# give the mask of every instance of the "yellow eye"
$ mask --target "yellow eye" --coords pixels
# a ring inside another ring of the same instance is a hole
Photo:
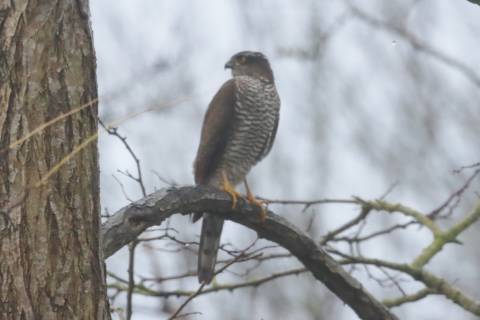
[[[246,57],[245,56],[241,56],[239,59],[239,63],[242,64],[244,64],[246,61]]]

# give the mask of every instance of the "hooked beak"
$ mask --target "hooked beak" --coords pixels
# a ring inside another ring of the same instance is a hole
[[[232,69],[233,67],[233,63],[230,59],[225,65],[224,68],[227,69]]]

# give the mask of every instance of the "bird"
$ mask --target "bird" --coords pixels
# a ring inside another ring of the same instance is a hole
[[[242,51],[233,55],[225,65],[225,69],[230,69],[232,77],[223,84],[211,101],[205,114],[201,132],[200,141],[194,163],[194,174],[195,184],[211,186],[227,192],[232,197],[232,208],[236,207],[238,197],[242,196],[234,189],[239,183],[244,182],[247,195],[247,201],[252,204],[261,207],[261,220],[266,221],[266,210],[263,202],[255,198],[248,185],[246,177],[250,170],[270,152],[276,135],[279,121],[280,99],[276,89],[273,72],[268,59],[263,53],[252,51]],[[215,267],[224,220],[220,217],[207,212],[194,214],[193,221],[203,218],[200,239],[198,258],[198,283],[210,284],[215,274]]]

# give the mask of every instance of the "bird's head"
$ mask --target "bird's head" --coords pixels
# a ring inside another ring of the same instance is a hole
[[[232,74],[234,77],[239,76],[249,76],[264,79],[268,81],[273,82],[273,73],[270,66],[269,62],[265,55],[259,52],[249,51],[242,51],[232,56],[229,61],[225,64],[225,68],[228,68],[232,70]]]

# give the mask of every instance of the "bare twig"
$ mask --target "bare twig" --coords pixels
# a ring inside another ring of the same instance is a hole
[[[414,221],[409,221],[409,222],[401,224],[397,224],[379,231],[370,233],[370,234],[364,236],[350,237],[338,237],[332,238],[328,241],[337,242],[341,242],[341,241],[353,243],[354,242],[364,242],[375,238],[379,236],[391,234],[393,231],[401,229],[405,229],[413,225],[418,225],[418,222]]]
[[[355,225],[356,225],[362,221],[364,221],[366,217],[367,217],[371,210],[371,208],[367,206],[363,206],[361,211],[358,216],[341,226],[336,229],[331,231],[325,235],[321,241],[322,246],[323,245],[334,238],[334,237]]]
[[[476,162],[478,163],[474,163],[469,165],[461,166],[460,168],[453,170],[453,173],[457,174],[463,171],[463,170],[476,168],[480,167],[480,162]]]
[[[134,202],[134,200],[130,198],[130,197],[126,191],[125,187],[121,181],[114,175],[112,175],[112,176],[117,183],[119,185],[123,195],[124,195],[125,199],[130,202]]]
[[[196,296],[223,291],[232,291],[244,288],[255,288],[277,279],[289,276],[302,274],[308,272],[309,270],[305,268],[296,268],[289,270],[275,273],[271,275],[238,283],[226,284],[222,285],[218,284],[207,289],[202,290],[201,292],[193,291],[173,290],[175,291],[157,291],[144,286],[141,284],[137,284],[135,288],[135,293],[147,296],[168,298],[169,297],[190,297],[196,293]],[[127,287],[116,284],[111,284],[108,288],[114,288],[122,291],[126,290]],[[126,282],[124,279],[119,282]]]
[[[355,199],[360,203],[371,208],[372,210],[383,211],[391,213],[397,212],[402,214],[408,217],[412,218],[422,225],[429,229],[434,235],[441,233],[440,229],[436,223],[426,215],[421,212],[417,210],[399,203],[394,204],[381,200],[367,201],[357,197]]]
[[[133,307],[132,302],[132,298],[133,292],[135,285],[134,273],[135,255],[135,250],[137,245],[137,241],[134,241],[129,244],[129,255],[128,276],[128,280],[127,301],[127,309],[126,307],[127,320],[131,319]]]
[[[126,137],[119,135],[118,128],[107,126],[99,119],[100,125],[104,128],[107,133],[118,138],[122,143],[130,154],[134,161],[136,165],[137,171],[137,175],[136,177],[127,172],[119,171],[135,181],[139,184],[143,197],[147,196],[145,185],[144,185],[140,161],[131,147],[128,143]]]
[[[474,172],[460,188],[449,196],[448,199],[437,208],[433,210],[432,211],[428,216],[431,219],[435,218],[438,214],[442,212],[447,206],[449,206],[452,201],[455,200],[459,201],[463,194],[469,187],[472,181],[477,177],[480,172],[480,168],[474,171]]]
[[[207,282],[203,282],[195,292],[187,298],[185,302],[179,307],[169,319],[170,320],[175,319],[186,306],[189,302],[190,302],[201,293],[203,289],[207,284]],[[225,270],[230,266],[236,262],[244,257],[250,255],[246,253],[257,241],[256,239],[254,242],[245,249],[234,259],[229,263],[228,263],[217,271],[216,270],[215,275],[217,275]]]
[[[321,204],[352,204],[354,205],[359,203],[356,200],[352,199],[333,199],[325,198],[327,199],[309,200],[290,200],[270,199],[262,198],[260,199],[265,201],[269,204],[297,205],[308,206],[309,206]]]
[[[206,282],[202,283],[196,291],[187,298],[184,302],[175,312],[169,319],[170,320],[175,319],[185,307],[185,306],[201,293],[202,289],[206,286]]]
[[[432,289],[428,288],[424,288],[413,294],[407,294],[395,299],[388,299],[383,301],[383,302],[387,307],[391,308],[396,307],[402,305],[406,303],[418,301],[428,296],[433,294],[437,294]]]

